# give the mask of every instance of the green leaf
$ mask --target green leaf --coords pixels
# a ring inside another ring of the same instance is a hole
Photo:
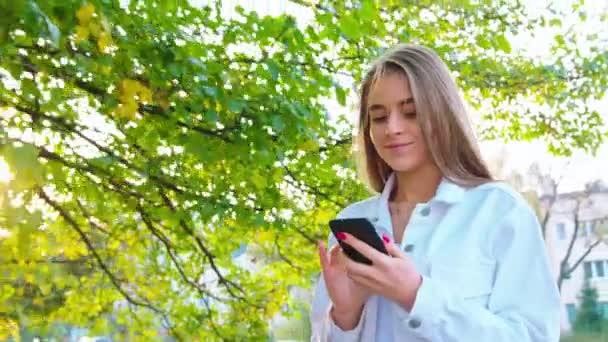
[[[376,10],[374,7],[374,4],[372,0],[364,0],[362,1],[361,2],[361,8],[360,12],[362,16],[362,19],[369,21],[373,19],[374,19]]]
[[[274,60],[270,59],[269,59],[265,61],[271,74],[273,80],[277,80],[278,79],[280,67],[279,66]]]
[[[345,89],[337,85],[335,88],[336,99],[337,99],[339,104],[343,106],[347,105],[346,104],[346,94]]]
[[[476,36],[476,41],[478,46],[485,49],[489,49],[491,47],[491,43],[484,34],[480,34]]]
[[[283,131],[285,127],[285,124],[281,116],[279,115],[274,115],[272,118],[272,126],[274,130],[278,133],[279,133]]]
[[[227,101],[229,102],[227,103],[228,107],[229,110],[236,113],[240,113],[246,106],[246,102],[241,100],[234,100],[232,99]]]
[[[497,35],[495,38],[496,43],[499,49],[507,53],[511,53],[511,46],[509,42],[504,35],[500,34],[502,35]]]
[[[553,18],[549,20],[549,25],[552,26],[556,27],[560,27],[562,26],[562,22],[561,19],[557,18]]]
[[[43,176],[42,167],[38,161],[38,151],[32,144],[25,144],[20,146],[6,145],[2,150],[2,155],[12,171],[14,175],[13,186],[18,190],[25,189],[38,184],[42,184],[43,180]]]
[[[340,29],[344,34],[347,38],[355,40],[361,37],[360,26],[357,20],[350,14],[347,14],[340,19]]]

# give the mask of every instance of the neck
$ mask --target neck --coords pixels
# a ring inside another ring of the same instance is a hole
[[[442,175],[439,169],[433,164],[429,164],[419,168],[416,170],[405,172],[395,172],[396,184],[393,194],[392,199],[395,202],[412,202],[416,203],[427,202],[434,196],[442,178]]]

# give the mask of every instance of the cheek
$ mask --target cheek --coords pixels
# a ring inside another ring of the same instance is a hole
[[[370,139],[373,145],[376,146],[381,136],[378,132],[378,131],[377,127],[373,127],[372,125],[369,129],[368,134],[369,132]]]

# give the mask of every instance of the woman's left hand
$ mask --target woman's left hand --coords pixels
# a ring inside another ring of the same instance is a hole
[[[414,304],[417,292],[422,282],[422,277],[418,272],[412,260],[395,245],[387,236],[383,236],[384,243],[389,255],[383,254],[350,234],[344,233],[345,239],[341,240],[348,244],[360,253],[372,261],[372,265],[368,265],[354,261],[347,257],[344,258],[346,270],[351,279],[378,294],[399,304],[410,312]]]

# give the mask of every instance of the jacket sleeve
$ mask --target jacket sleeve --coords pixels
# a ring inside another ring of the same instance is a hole
[[[440,342],[474,341],[483,342],[557,342],[559,338],[559,313],[560,301],[557,286],[549,268],[547,255],[536,216],[527,205],[519,204],[509,211],[504,219],[489,236],[488,242],[497,263],[495,276],[487,307],[466,300],[448,284],[440,282],[436,279],[424,276],[411,312],[407,313],[403,308],[398,307],[397,312],[398,329],[404,336],[413,334],[429,341]]]
[[[367,303],[364,308],[360,319],[356,327],[352,330],[344,331],[337,326],[329,314],[332,304],[328,294],[322,274],[321,274],[315,288],[310,318],[311,322],[312,333],[311,340],[316,342],[320,341],[343,342],[360,341],[362,328],[368,307]],[[337,242],[334,236],[330,233],[328,246],[328,251]]]

